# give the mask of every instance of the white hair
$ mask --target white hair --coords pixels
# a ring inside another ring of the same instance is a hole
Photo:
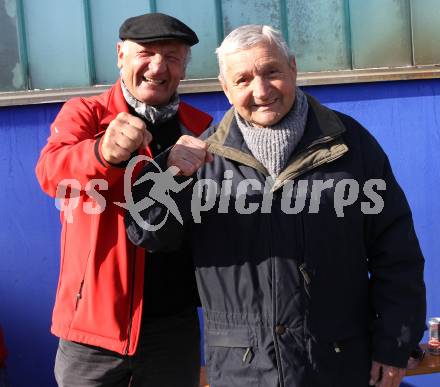
[[[285,57],[289,62],[294,56],[283,37],[281,32],[267,25],[257,25],[251,24],[238,27],[228,34],[219,47],[215,51],[217,56],[220,72],[220,77],[224,78],[224,58],[226,55],[234,53],[238,51],[245,50],[262,43],[274,43]]]

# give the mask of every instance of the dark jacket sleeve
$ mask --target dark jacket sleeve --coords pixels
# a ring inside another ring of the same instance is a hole
[[[129,239],[135,245],[140,246],[146,249],[150,252],[155,252],[162,251],[166,252],[175,251],[179,249],[185,237],[189,224],[192,223],[191,203],[194,187],[197,182],[199,171],[190,177],[177,176],[173,177],[178,184],[183,184],[189,179],[192,181],[182,190],[178,192],[165,191],[176,205],[181,216],[182,223],[170,213],[166,207],[157,201],[152,205],[145,209],[140,211],[133,209],[128,209],[125,216],[126,231]],[[155,158],[153,163],[148,163],[141,172],[137,180],[149,173],[159,172],[157,166],[163,171],[167,171],[167,162],[171,147]],[[132,191],[133,203],[137,203],[147,197],[154,183],[150,180],[137,185],[132,185]],[[216,127],[212,125],[199,136],[200,139],[205,140],[215,131]]]
[[[191,218],[191,198],[195,181],[194,177],[175,176],[174,180],[179,184],[185,183],[189,179],[191,179],[191,183],[177,193],[170,190],[165,187],[162,188],[163,195],[167,195],[176,204],[183,221],[182,223],[172,214],[166,206],[157,201],[152,200],[151,205],[144,209],[135,208],[139,202],[149,197],[149,193],[155,184],[160,184],[160,181],[147,180],[140,184],[132,185],[133,208],[128,208],[125,216],[125,220],[127,235],[130,241],[134,244],[142,247],[151,252],[165,251],[166,252],[175,251],[179,249],[184,238],[185,226]],[[136,181],[140,180],[144,176],[149,173],[158,173],[157,164],[163,172],[159,173],[167,173],[167,161],[170,149],[168,149],[154,159],[155,163],[148,163],[141,172]]]
[[[374,161],[374,170],[369,173],[370,177],[381,177],[386,183],[386,190],[380,192],[384,202],[383,210],[379,214],[371,215],[365,215],[365,232],[370,274],[370,293],[371,307],[374,318],[372,329],[373,360],[386,364],[403,368],[406,366],[411,350],[415,348],[421,339],[425,328],[426,310],[426,294],[423,276],[424,261],[414,228],[411,211],[404,194],[393,174],[388,158],[373,138],[369,136],[366,141],[369,142],[367,158]]]

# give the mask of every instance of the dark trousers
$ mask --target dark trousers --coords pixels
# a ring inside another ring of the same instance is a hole
[[[6,387],[10,386],[7,379],[6,370],[5,368],[0,367],[0,387]]]
[[[105,349],[64,340],[60,340],[55,363],[55,377],[59,387],[199,387],[200,359],[200,333],[197,312],[195,308],[177,315],[160,318],[150,318],[143,322],[141,330],[141,336],[136,353],[132,356],[125,356]]]

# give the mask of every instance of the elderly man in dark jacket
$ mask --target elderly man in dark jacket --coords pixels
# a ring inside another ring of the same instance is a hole
[[[362,387],[370,384],[383,387],[399,386],[411,350],[421,338],[424,330],[426,304],[423,277],[424,262],[415,233],[408,203],[391,170],[387,157],[374,138],[356,121],[346,115],[328,109],[296,87],[296,63],[279,32],[267,26],[249,25],[233,30],[217,50],[220,67],[220,81],[232,107],[217,127],[209,129],[200,139],[183,136],[172,149],[161,154],[145,168],[143,180],[133,186],[134,203],[144,200],[152,186],[166,194],[161,202],[132,206],[126,217],[127,232],[132,242],[151,251],[176,249],[183,244],[192,247],[198,284],[204,310],[206,354],[209,381],[212,387],[258,386],[278,387]],[[178,189],[169,190],[169,176],[177,173]],[[180,214],[173,217],[166,202],[177,203]],[[147,179],[157,167],[166,170],[152,181]]]

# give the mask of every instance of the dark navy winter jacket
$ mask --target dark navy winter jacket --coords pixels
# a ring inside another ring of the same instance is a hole
[[[168,216],[162,227],[155,231],[143,229],[128,212],[126,219],[127,230],[130,241],[151,251],[178,250],[184,243],[192,248],[199,291],[204,309],[206,357],[209,381],[212,387],[271,387],[368,386],[371,359],[398,367],[405,367],[411,349],[417,345],[424,331],[426,302],[423,275],[424,262],[414,230],[410,209],[403,193],[392,173],[388,159],[373,137],[351,117],[329,110],[308,96],[309,110],[305,134],[292,155],[288,166],[274,182],[269,180],[267,170],[251,155],[236,124],[233,110],[229,111],[218,126],[207,131],[203,136],[214,156],[214,161],[203,166],[192,178],[192,182],[179,192],[164,191],[176,202],[183,220],[183,225],[162,205],[157,203],[141,212],[142,219],[150,225],[157,225]],[[152,182],[132,187],[135,202],[147,197]],[[155,160],[165,169],[167,152]],[[148,164],[144,173],[154,170],[154,164]],[[177,183],[184,183],[188,178],[176,177]]]

